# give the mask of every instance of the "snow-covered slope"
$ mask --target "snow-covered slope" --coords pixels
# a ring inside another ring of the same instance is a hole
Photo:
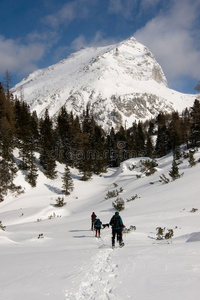
[[[182,94],[168,88],[166,79],[162,69],[149,49],[143,45],[138,43],[133,37],[118,44],[104,47],[82,49],[56,64],[45,69],[35,71],[12,89],[12,92],[24,100],[29,104],[32,111],[36,110],[39,116],[42,116],[47,107],[51,116],[55,115],[64,104],[68,110],[80,115],[88,104],[97,122],[106,129],[110,129],[111,126],[118,127],[121,125],[131,126],[133,121],[142,120],[156,116],[161,111],[165,112],[172,111],[173,109],[182,111],[185,107],[192,106],[196,96]]]
[[[36,188],[32,188],[25,182],[23,173],[19,172],[16,181],[26,188],[25,193],[16,198],[9,196],[0,205],[0,220],[5,227],[5,231],[0,230],[0,283],[1,299],[12,300],[16,299],[25,300],[89,300],[126,300],[130,299],[141,300],[178,300],[199,300],[200,288],[199,284],[200,276],[200,203],[199,199],[200,191],[199,181],[200,163],[191,168],[185,158],[179,166],[179,171],[185,173],[179,180],[165,184],[159,182],[160,175],[164,174],[169,177],[168,173],[171,167],[173,157],[169,155],[157,160],[158,165],[156,174],[147,177],[141,171],[140,158],[125,161],[118,169],[109,169],[107,173],[100,176],[94,176],[90,182],[80,182],[78,171],[71,168],[75,188],[71,195],[65,198],[67,204],[62,208],[53,207],[60,194],[62,185],[61,178],[65,167],[57,163],[59,174],[57,179],[53,181],[45,178],[43,174],[39,173],[38,184]],[[107,191],[124,189],[120,195],[125,201],[125,209],[120,213],[126,227],[136,226],[136,230],[124,235],[125,247],[111,249],[111,228],[106,228],[101,231],[102,239],[98,240],[90,230],[90,217],[93,210],[104,223],[108,223],[114,212],[111,204],[116,198],[105,199]],[[170,240],[156,240],[157,227],[173,229],[174,237]],[[196,160],[200,158],[200,151],[194,155]],[[136,197],[134,201],[129,201],[132,197]]]

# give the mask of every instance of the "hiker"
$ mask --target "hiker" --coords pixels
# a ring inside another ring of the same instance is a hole
[[[98,217],[94,223],[94,227],[96,231],[95,237],[101,238],[100,237],[100,232],[102,223]],[[97,235],[98,233],[98,237]]]
[[[91,230],[94,230],[94,223],[96,219],[96,217],[97,217],[95,213],[93,212],[91,216]]]
[[[119,212],[115,212],[115,216],[114,214],[110,221],[110,225],[112,226],[112,246],[114,249],[115,245],[115,237],[117,237],[117,242],[118,240],[119,244],[121,247],[125,245],[124,244],[122,238],[122,233],[123,227],[126,227],[123,224],[123,222],[119,214]]]

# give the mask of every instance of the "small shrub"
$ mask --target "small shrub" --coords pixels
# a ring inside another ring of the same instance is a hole
[[[160,176],[161,182],[162,182],[166,184],[169,183],[170,179],[168,178],[163,174]]]
[[[189,156],[188,160],[190,167],[192,167],[196,165],[195,159],[194,156],[195,151],[190,150],[189,152]]]
[[[118,211],[122,211],[125,207],[125,203],[123,199],[118,197],[112,204],[114,208]]]
[[[158,165],[155,160],[140,160],[141,166],[142,164],[141,172],[145,173],[146,176],[149,176],[153,174],[157,171],[156,168]]]
[[[44,238],[44,237],[43,233],[42,233],[38,235],[38,239],[43,238]]]
[[[157,236],[157,240],[162,240],[164,235],[164,233],[165,227],[164,229],[160,227],[158,227],[156,228],[157,232],[156,234]]]
[[[165,235],[165,239],[169,239],[173,237],[174,233],[173,234],[173,229],[168,229],[168,231]]]
[[[174,234],[173,229],[168,229],[168,232],[164,234],[165,230],[165,228],[158,227],[156,228],[157,230],[157,235],[156,233],[157,237],[157,240],[169,239],[173,237]]]
[[[131,231],[135,231],[136,230],[136,226],[131,225],[129,228],[126,228],[126,226],[123,230],[124,233],[130,233]]]
[[[127,202],[133,201],[138,198],[139,198],[137,194],[134,196],[133,196],[129,199],[127,199]]]
[[[64,203],[64,198],[62,197],[61,199],[59,196],[57,200],[56,198],[56,202],[55,207],[62,207],[67,204],[66,203],[65,201]]]
[[[107,199],[116,197],[120,194],[118,193],[122,193],[123,192],[123,188],[121,186],[120,190],[116,190],[118,189],[112,191],[108,191],[105,198],[107,201]]]
[[[6,227],[7,226],[3,226],[2,221],[0,221],[0,230],[1,228],[4,232]]]
[[[61,217],[61,215],[56,215],[54,211],[53,214],[49,216],[48,215],[48,219],[53,219],[57,217]]]
[[[195,212],[199,210],[196,208],[192,208],[190,212],[194,213]]]
[[[129,170],[132,171],[136,168],[136,165],[132,164],[133,165],[129,166]]]

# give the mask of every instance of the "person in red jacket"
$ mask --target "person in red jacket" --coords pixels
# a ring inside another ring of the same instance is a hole
[[[94,230],[94,222],[96,221],[96,217],[97,217],[95,213],[93,212],[91,216],[91,230]]]

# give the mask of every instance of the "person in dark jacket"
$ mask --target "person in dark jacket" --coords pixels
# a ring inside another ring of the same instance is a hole
[[[91,216],[91,230],[94,230],[94,222],[96,221],[96,217],[97,217],[95,213],[93,212]]]
[[[97,218],[94,223],[94,228],[96,231],[95,237],[101,238],[100,237],[100,233],[102,222],[101,223],[100,219]]]
[[[119,212],[115,212],[115,216],[114,214],[110,221],[110,225],[112,226],[112,247],[115,247],[115,237],[117,237],[117,241],[118,241],[120,246],[124,246],[124,244],[122,238],[122,234],[123,226],[124,228],[123,222],[119,214]]]

